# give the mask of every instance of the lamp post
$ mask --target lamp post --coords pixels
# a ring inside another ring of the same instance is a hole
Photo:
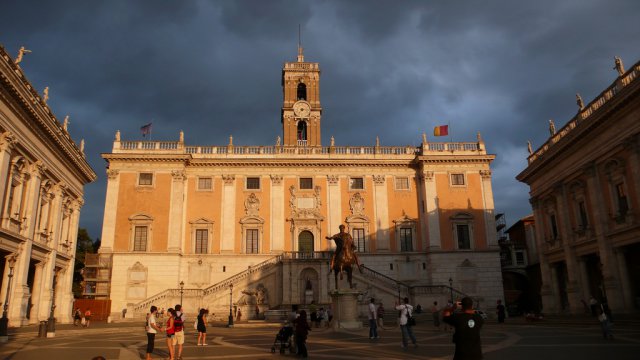
[[[452,305],[454,301],[453,298],[453,290],[452,285],[453,281],[451,277],[449,279],[450,291],[450,295]]]
[[[7,315],[8,309],[9,293],[10,295],[11,282],[13,275],[13,271],[16,261],[16,256],[12,255],[7,258],[9,269],[6,294],[5,300],[3,306],[3,311],[2,318],[0,318],[0,342],[8,342],[8,319]]]
[[[52,292],[52,296],[50,312],[49,318],[47,324],[47,338],[51,337],[55,337],[55,323],[56,321],[54,315],[54,311],[56,306],[55,302],[56,292],[56,288],[58,272],[55,268],[54,270],[53,277]]]
[[[229,310],[228,327],[230,327],[230,328],[234,326],[233,322],[232,305],[232,296],[233,284],[230,284],[229,288],[230,290],[230,301]]]
[[[183,293],[184,283],[182,280],[179,285],[180,285],[180,304],[182,307],[183,303]]]

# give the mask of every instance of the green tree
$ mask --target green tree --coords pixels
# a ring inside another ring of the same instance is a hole
[[[87,230],[83,228],[79,228],[76,244],[76,252],[74,273],[73,280],[73,292],[75,298],[81,298],[83,289],[82,284],[84,280],[83,274],[83,270],[85,267],[85,258],[86,254],[95,254],[94,243]]]

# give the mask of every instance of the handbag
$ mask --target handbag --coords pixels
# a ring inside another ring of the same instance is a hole
[[[407,311],[407,326],[415,326],[416,324],[415,318],[411,315],[411,313],[409,309],[405,307]]]

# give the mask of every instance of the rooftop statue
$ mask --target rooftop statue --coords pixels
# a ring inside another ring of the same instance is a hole
[[[527,141],[528,151],[531,156],[533,153],[533,151],[531,141]]]
[[[551,136],[552,136],[556,134],[556,130],[555,125],[553,121],[554,120],[549,120],[549,131]]]
[[[576,95],[576,102],[579,108],[579,110],[583,110],[584,108],[584,103],[582,98],[578,92]]]
[[[22,62],[24,54],[26,53],[30,53],[33,51],[26,49],[23,45],[19,50],[17,57],[16,56],[15,64],[20,64],[18,63]]]
[[[614,69],[618,71],[619,76],[622,76],[624,73],[625,72],[624,65],[620,57],[616,56],[615,57],[615,65]]]
[[[69,119],[69,115],[66,115],[63,122],[63,129],[66,131],[68,131]]]
[[[44,91],[43,92],[43,99],[42,99],[45,104],[48,101],[49,97],[49,87],[45,87]]]

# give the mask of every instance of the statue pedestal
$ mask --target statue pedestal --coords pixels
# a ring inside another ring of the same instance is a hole
[[[330,290],[330,295],[332,299],[332,307],[333,315],[332,326],[334,330],[345,329],[358,329],[362,328],[362,322],[358,318],[357,304],[358,304],[357,300],[360,293],[359,291],[351,289]]]

